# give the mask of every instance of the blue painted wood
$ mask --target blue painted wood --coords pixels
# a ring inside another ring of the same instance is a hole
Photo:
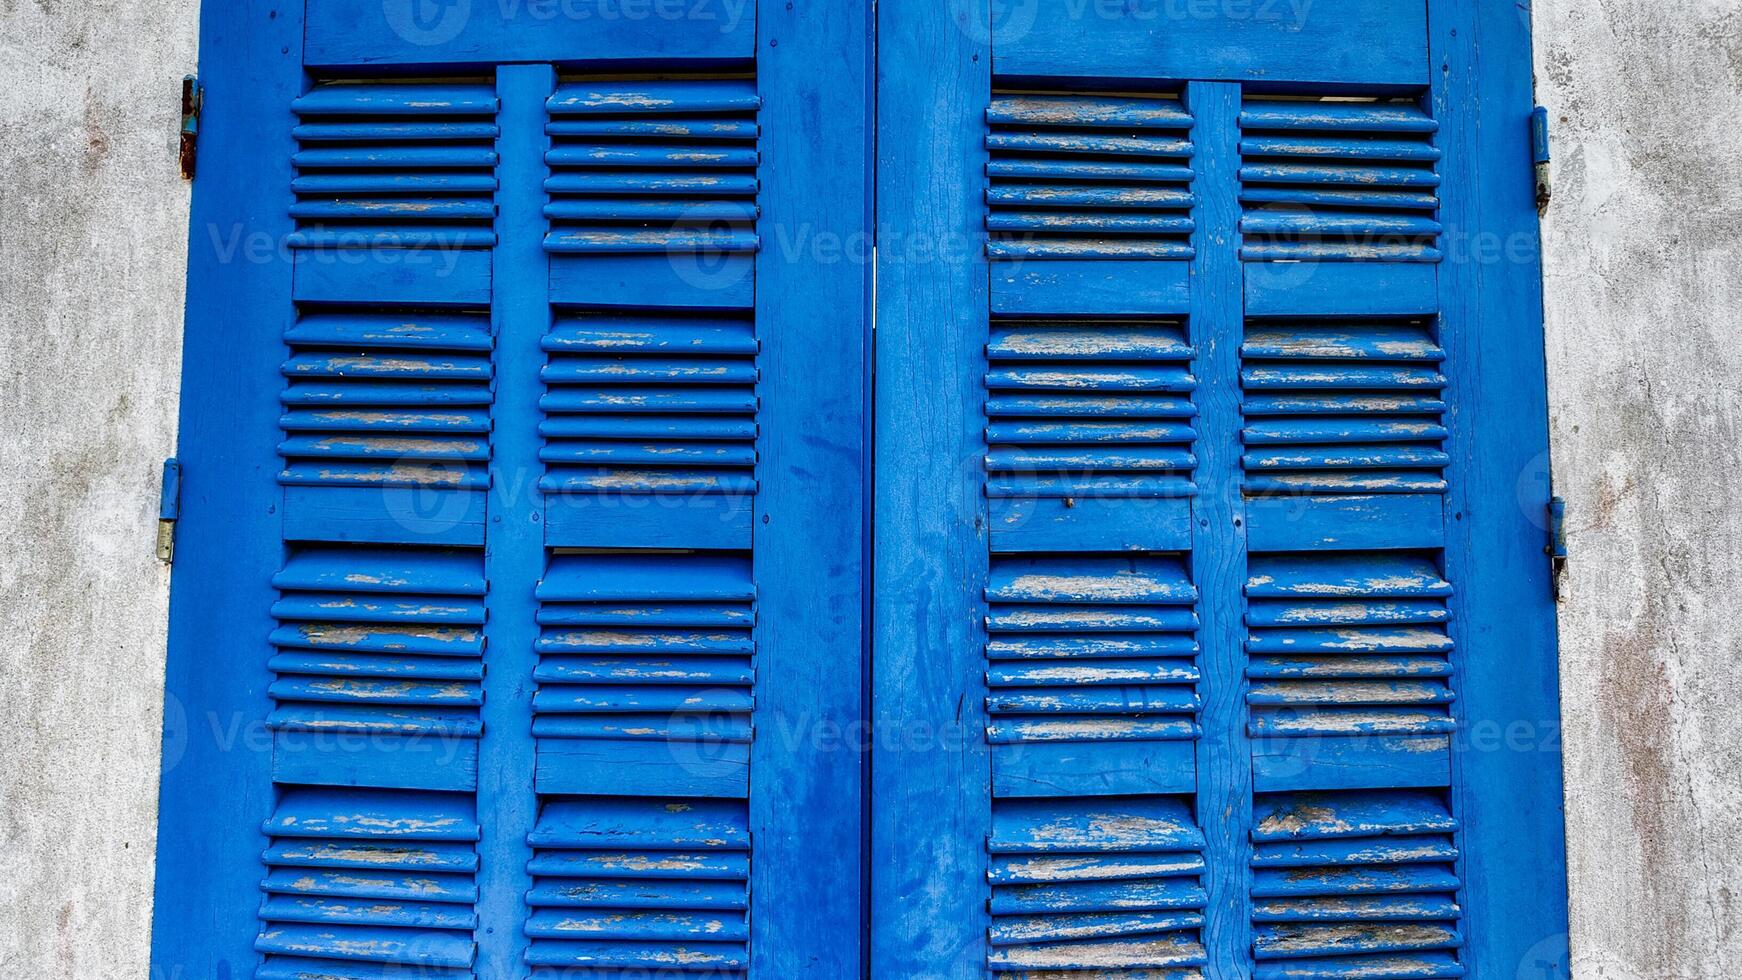
[[[1191,540],[1190,502],[1184,498],[1139,499],[1123,498],[1040,498],[998,497],[990,500],[991,548],[999,553],[1052,552],[1083,550],[1107,552],[1130,551],[1189,551]]]
[[[1001,800],[1028,797],[1084,797],[1137,794],[1190,794],[1197,789],[1197,763],[1191,741],[1152,741],[995,744],[992,753],[993,791]]]
[[[1189,262],[1163,259],[1134,259],[1112,262],[1081,259],[1060,259],[1045,261],[998,260],[991,264],[991,312],[998,315],[1182,315],[1189,309]]]
[[[1251,498],[1248,502],[1248,544],[1255,551],[1360,550],[1375,548],[1437,548],[1445,543],[1443,507],[1440,496],[1416,494],[1359,494],[1343,496],[1272,496]]]
[[[580,548],[612,547],[746,550],[752,545],[753,497],[749,494],[700,495],[608,494],[565,494],[554,498],[548,511],[547,540],[551,547]]]
[[[1247,271],[1246,306],[1249,316],[1365,316],[1428,315],[1438,311],[1437,277],[1431,265],[1412,263],[1370,262],[1293,262],[1285,263],[1256,263]]]
[[[307,62],[312,66],[457,66],[529,62],[743,61],[755,55],[756,0],[687,0],[678,4],[642,4],[595,0],[546,3],[535,0],[487,0],[431,5],[405,0],[358,4],[345,0],[308,0]]]
[[[1196,121],[1198,205],[1193,218],[1200,229],[1198,253],[1193,263],[1191,339],[1197,354],[1192,370],[1199,382],[1199,495],[1193,499],[1192,573],[1202,599],[1199,605],[1203,708],[1199,719],[1205,735],[1198,746],[1199,785],[1195,812],[1205,835],[1206,889],[1209,899],[1204,937],[1210,972],[1222,977],[1250,976],[1249,877],[1253,766],[1246,730],[1245,664],[1239,594],[1246,577],[1247,506],[1240,492],[1240,457],[1231,435],[1239,426],[1240,344],[1243,328],[1242,268],[1233,249],[1238,236],[1238,153],[1234,123],[1241,105],[1238,85],[1197,81],[1187,87],[1186,101]]]
[[[681,740],[655,741],[561,738],[540,738],[537,756],[536,779],[540,794],[645,796],[683,798],[745,798],[750,788],[750,746],[745,744]],[[774,956],[809,956],[808,943],[787,942],[776,949]],[[767,860],[759,847],[752,862],[752,870]]]
[[[1568,976],[1565,862],[1556,629],[1549,565],[1543,553],[1548,440],[1539,237],[1530,160],[1530,115],[1533,108],[1529,18],[1517,8],[1495,2],[1460,4],[1436,0],[1431,9],[1431,41],[1436,67],[1432,102],[1448,152],[1442,221],[1509,244],[1508,261],[1482,261],[1475,253],[1441,268],[1442,324],[1453,414],[1446,524],[1452,530],[1446,553],[1447,572],[1460,589],[1452,601],[1461,695],[1456,710],[1464,732],[1523,721],[1538,736],[1525,745],[1459,753],[1455,810],[1464,827],[1462,870],[1471,973],[1480,976],[1524,969],[1541,976]],[[1514,856],[1531,855],[1530,872],[1520,874]]]
[[[987,575],[988,533],[981,479],[988,270],[982,251],[982,176],[987,157],[980,125],[990,98],[991,47],[959,28],[946,7],[929,0],[887,0],[878,6],[878,222],[918,248],[954,247],[942,261],[880,248],[878,274],[875,541],[872,720],[884,749],[871,773],[870,976],[893,979],[977,980],[985,975],[988,920],[985,841],[990,830],[990,765],[981,705],[985,696],[981,591]]]
[[[491,257],[494,268],[491,310],[496,341],[496,384],[493,407],[492,470],[485,569],[490,585],[490,614],[486,627],[484,727],[477,806],[484,833],[477,909],[481,920],[495,926],[479,934],[477,970],[483,976],[518,976],[527,939],[510,925],[525,915],[524,896],[533,883],[525,867],[531,855],[525,842],[536,821],[538,802],[533,790],[532,689],[529,679],[538,661],[535,586],[544,572],[544,499],[536,489],[541,353],[540,343],[550,326],[547,261],[539,245],[545,196],[541,186],[546,148],[544,101],[555,88],[555,73],[547,66],[502,67],[496,79],[500,103],[498,244]]]
[[[482,545],[484,541],[486,496],[483,491],[432,490],[414,487],[363,488],[287,486],[284,490],[283,533],[286,540],[339,541],[396,544]]]
[[[1450,737],[1327,736],[1303,738],[1263,738],[1253,741],[1252,764],[1254,787],[1259,792],[1323,789],[1333,781],[1337,789],[1373,789],[1448,786],[1451,782]]]
[[[556,255],[551,262],[550,298],[554,304],[594,305],[608,298],[611,304],[634,307],[693,307],[703,309],[748,309],[754,306],[755,256],[741,253],[722,255],[677,252],[651,255]]]
[[[268,247],[262,261],[250,261],[247,235],[274,245],[294,227],[284,209],[259,206],[260,188],[289,184],[292,143],[289,104],[301,91],[301,16],[267,17],[268,4],[245,1],[203,8],[200,73],[205,89],[205,132],[192,206],[178,457],[184,474],[172,585],[151,965],[156,975],[243,978],[253,972],[264,838],[257,829],[273,808],[271,744],[259,726],[268,713],[272,578],[281,563],[276,445],[277,371],[286,351],[278,339],[292,318],[290,269],[282,251]]]
[[[992,17],[996,72],[1001,75],[1080,79],[1195,79],[1267,84],[1342,83],[1369,87],[1425,85],[1428,80],[1426,0],[1315,0],[1311,3],[1194,4],[1146,0],[1116,4],[1078,2],[1074,0],[1035,0]],[[976,23],[985,30],[986,14]]]
[[[750,748],[750,827],[756,841],[751,870],[751,977],[826,979],[859,975],[865,959],[865,794],[869,757],[856,737],[867,705],[867,595],[870,590],[869,511],[870,264],[813,250],[782,252],[780,241],[835,239],[850,246],[866,239],[872,227],[872,13],[864,0],[824,4],[766,4],[760,10],[757,88],[761,96],[760,233],[767,244],[756,258],[756,315],[761,340],[759,493],[755,501],[753,572],[758,591],[756,740]]]
[[[273,779],[282,784],[338,786],[359,786],[472,793],[476,787],[479,762],[478,740],[471,738],[434,737],[421,734],[397,735],[375,733],[353,745],[311,733],[279,732],[274,736]]]
[[[478,250],[383,247],[351,250],[300,250],[295,253],[296,278],[295,299],[299,302],[356,302],[361,296],[382,304],[482,307],[490,303],[490,254]]]

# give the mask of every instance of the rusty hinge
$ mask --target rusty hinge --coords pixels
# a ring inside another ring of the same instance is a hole
[[[1535,187],[1535,194],[1539,215],[1545,213],[1553,193],[1550,145],[1550,132],[1548,110],[1544,107],[1536,106],[1531,115],[1531,142]]]
[[[160,511],[156,543],[156,555],[159,560],[168,563],[173,563],[175,546],[175,528],[179,515],[179,505],[181,474],[180,462],[172,457],[163,462],[160,496]]]
[[[184,77],[182,84],[182,114],[179,145],[180,172],[183,179],[192,180],[196,172],[199,121],[203,104],[203,91],[196,75],[189,74]]]
[[[1549,529],[1550,540],[1544,549],[1550,560],[1551,572],[1551,586],[1554,598],[1559,601],[1562,591],[1562,582],[1568,559],[1568,551],[1565,525],[1566,503],[1563,498],[1556,496],[1551,498],[1548,507]]]

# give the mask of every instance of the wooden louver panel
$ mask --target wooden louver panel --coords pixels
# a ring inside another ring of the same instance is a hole
[[[1262,314],[1246,317],[1240,353],[1241,467],[1251,528],[1244,595],[1246,695],[1254,790],[1252,929],[1257,979],[1462,977],[1456,826],[1449,815],[1456,690],[1452,620],[1454,590],[1444,571],[1448,372],[1431,263],[1441,258],[1435,121],[1415,101],[1246,98],[1240,113],[1241,229],[1249,298],[1258,295]]]
[[[692,494],[749,496],[755,489],[757,344],[751,319],[743,315],[704,312],[575,310],[562,313],[542,344],[550,356],[543,374],[548,389],[542,403],[546,416],[539,429],[547,440],[540,457],[548,464],[543,488],[556,493]]]
[[[283,367],[286,378],[280,452],[286,461],[281,480],[285,485],[315,487],[414,487],[480,490],[488,485],[492,341],[488,314],[371,307],[320,307],[307,309],[285,336],[292,355]]]
[[[297,221],[292,247],[490,247],[494,242],[497,95],[488,83],[389,83],[341,81],[319,84],[292,104],[297,117],[293,214]]]
[[[1185,521],[1194,484],[1196,428],[1190,346],[1177,319],[998,319],[991,324],[986,381],[987,496],[991,498],[993,550],[1004,553],[1178,551],[1188,547]]]
[[[1430,785],[1441,760],[1436,751],[1453,728],[1448,706],[1452,703],[1448,598],[1452,591],[1428,554],[1398,551],[1253,556],[1246,591],[1252,736],[1257,739],[1310,741],[1321,757],[1337,754],[1338,740],[1404,739],[1402,760],[1414,749],[1428,767]],[[1378,778],[1410,784],[1401,762]]]
[[[282,597],[272,610],[281,625],[272,634],[274,780],[288,789],[272,824],[259,949],[268,956],[257,976],[269,980],[310,975],[371,980],[381,962],[437,969],[437,977],[467,978],[474,918],[477,825],[472,813],[481,723],[485,589],[481,554],[469,551],[308,546],[298,547],[274,582]]]
[[[1201,886],[1203,838],[1182,799],[1152,796],[1002,802],[995,807],[989,841],[992,921],[988,965],[999,980],[1046,976],[1198,977],[1206,958],[1199,937],[1207,897]]]
[[[1111,317],[1081,295],[1017,271],[1026,258],[1079,282],[1094,281],[1100,267],[1149,268],[1132,260],[1179,260],[1191,257],[1191,119],[1173,97],[996,94],[988,111],[987,253],[1005,269],[1004,314],[991,318],[985,353],[985,487],[991,519],[986,605],[986,730],[990,761],[988,970],[1000,978],[1078,975],[1192,977],[1203,964],[1203,837],[1192,815],[1199,702],[1197,590],[1191,580],[1189,517],[1197,467],[1194,356],[1179,309],[1159,308]]]
[[[483,723],[487,592],[481,518],[490,481],[495,344],[487,293],[478,288],[495,242],[497,97],[490,83],[329,81],[295,100],[296,318],[287,329],[280,419],[286,561],[275,577],[270,729],[279,806],[269,824],[258,978],[371,980],[409,969],[440,980],[473,980],[480,828],[475,797]]]
[[[263,830],[269,841],[261,911],[263,926],[254,946],[264,957],[254,975],[259,980],[376,980],[409,972],[435,980],[472,980],[479,858],[475,845],[482,834],[469,793],[394,793],[360,789],[304,788],[285,791]]]
[[[1458,923],[1455,831],[1457,827],[1440,792],[1351,791],[1332,793],[1286,793],[1259,797],[1255,807],[1253,877],[1255,980],[1342,980],[1346,978],[1450,978],[1466,975],[1454,952],[1463,944]]]
[[[1195,461],[1190,448],[1196,437],[1191,394],[1196,385],[1188,367],[1192,352],[1177,321],[1067,320],[995,322],[987,352],[989,494],[1000,497],[1161,497],[1190,495]]]
[[[588,554],[556,552],[538,589],[540,634],[533,726],[542,814],[533,838],[535,887],[528,897],[528,962],[535,967],[710,970],[719,977],[741,970],[748,961],[749,759],[754,691],[754,591],[748,555],[618,552]]]
[[[995,258],[1191,258],[1192,119],[1177,98],[1008,93],[994,96],[987,113],[989,254]]]
[[[759,97],[753,79],[696,76],[634,81],[575,79],[563,81],[546,103],[549,163],[546,248],[552,255],[553,326],[544,337],[542,488],[552,496],[549,542],[554,546],[742,550],[750,545],[749,503],[756,493],[758,341],[753,312]]]
[[[605,799],[597,797],[547,802],[531,835],[533,887],[526,900],[530,910],[526,931],[531,940],[526,961],[542,976],[572,975],[575,970],[637,971],[596,976],[677,975],[717,978],[740,976],[748,961],[749,837],[747,809],[743,801]]]
[[[679,77],[645,81],[566,79],[546,102],[548,252],[551,256],[551,326],[542,338],[544,394],[540,400],[547,567],[537,591],[539,629],[532,729],[540,810],[526,920],[527,961],[539,976],[598,971],[684,972],[707,977],[741,976],[750,959],[749,769],[756,679],[755,606],[750,508],[757,491],[758,343],[753,303],[759,100],[753,79]]]
[[[1441,157],[1432,140],[1438,124],[1413,101],[1325,100],[1247,98],[1240,114],[1242,256],[1246,259],[1432,261],[1440,260],[1436,161]]]
[[[270,665],[277,677],[270,690],[277,706],[270,723],[287,743],[275,759],[281,783],[332,783],[415,789],[470,790],[474,768],[452,764],[453,751],[475,760],[481,691],[485,594],[481,555],[473,551],[309,546],[298,547],[274,582],[283,595],[272,611],[280,624],[271,637],[277,651]],[[297,734],[363,734],[375,752],[298,753]],[[398,738],[431,740],[424,753],[405,751]],[[435,752],[434,742],[445,741],[446,753]]]
[[[753,79],[693,78],[634,81],[573,80],[563,83],[548,102],[552,148],[547,156],[551,174],[545,185],[552,198],[545,211],[552,224],[545,246],[554,253],[594,254],[683,251],[754,252],[758,244],[755,230],[758,152],[756,115],[760,102]]]
[[[1126,557],[1076,556],[1068,558],[995,558],[988,588],[988,708],[994,797],[1094,796],[1162,789],[1188,793],[1193,787],[1193,741],[1197,736],[1195,592],[1181,563],[1171,556]]]
[[[1443,390],[1447,383],[1439,367],[1445,356],[1425,319],[1258,319],[1247,322],[1242,358],[1244,471],[1248,490],[1255,493],[1348,494],[1443,492],[1446,465]]]
[[[754,662],[754,594],[747,557],[732,555],[616,554],[556,554],[539,589],[541,627],[534,732],[538,745],[538,788],[548,794],[740,797],[746,795]]]

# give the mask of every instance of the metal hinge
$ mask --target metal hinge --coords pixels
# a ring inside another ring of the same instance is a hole
[[[179,146],[180,173],[183,179],[192,180],[196,172],[199,121],[203,105],[203,90],[196,75],[189,74],[184,77],[182,84],[182,113]]]
[[[1553,193],[1550,145],[1549,117],[1547,108],[1536,106],[1531,115],[1531,141],[1536,200],[1539,215],[1545,213]]]
[[[1548,505],[1549,531],[1550,539],[1544,550],[1550,559],[1551,573],[1551,585],[1554,598],[1558,601],[1561,596],[1563,578],[1568,558],[1568,552],[1565,526],[1566,504],[1564,499],[1557,496],[1552,498]]]
[[[176,522],[179,518],[179,507],[181,468],[178,460],[172,457],[165,460],[163,464],[160,497],[160,511],[156,543],[156,553],[158,560],[171,564],[174,558]]]

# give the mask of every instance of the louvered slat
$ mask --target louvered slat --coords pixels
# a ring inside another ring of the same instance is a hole
[[[995,497],[1177,496],[1191,493],[1195,430],[1191,394],[1196,385],[1188,365],[1193,352],[1176,321],[1050,320],[994,322],[988,347],[988,493]]]
[[[1336,753],[1342,741],[1387,746],[1386,737],[1409,740],[1398,751],[1430,760],[1445,753],[1435,742],[1452,732],[1448,620],[1450,585],[1440,575],[1430,555],[1410,552],[1350,552],[1331,555],[1254,555],[1250,561],[1246,591],[1252,735],[1257,739],[1313,745],[1318,757]]]
[[[1441,793],[1414,791],[1262,794],[1255,803],[1253,882],[1254,949],[1258,962],[1255,977],[1271,980],[1306,978],[1439,978],[1465,975],[1454,951],[1462,944],[1454,836],[1457,826]]]
[[[668,970],[715,977],[733,976],[748,960],[749,850],[748,814],[743,801],[609,798],[589,796],[556,798],[546,802],[529,841],[535,852],[528,870],[534,875],[525,934],[532,940],[525,960],[540,970]]]
[[[492,340],[488,314],[366,308],[317,308],[306,311],[285,334],[292,353],[282,369],[285,376],[281,482],[288,486],[336,488],[408,487],[478,490],[488,486]]]
[[[550,357],[544,373],[548,391],[542,402],[546,490],[559,493],[746,496],[755,490],[757,344],[750,318],[726,314],[670,314],[573,311],[559,317],[543,344]]]
[[[418,248],[488,248],[496,243],[493,229],[498,98],[489,83],[335,81],[318,84],[291,106],[297,117],[293,215],[298,227],[288,242],[295,248],[353,248],[392,246]]]
[[[1192,255],[1191,118],[1177,98],[1006,93],[994,96],[987,112],[988,252],[993,258],[1188,258]]]
[[[366,786],[421,790],[469,790],[474,785],[480,721],[485,588],[481,555],[475,551],[416,548],[366,548],[309,545],[296,548],[273,583],[282,593],[272,612],[280,624],[270,637],[277,652],[271,660],[275,773],[280,783]]]
[[[1161,976],[1198,979],[1205,958],[1200,936],[1206,897],[1200,882],[1204,841],[1184,801],[1170,796],[1056,800],[1007,800],[994,803],[992,833],[989,839],[992,922],[988,966],[1000,979],[1055,975],[1051,971],[1095,971],[1092,976]]]
[[[617,554],[556,554],[539,589],[541,633],[533,731],[538,747],[537,786],[545,794],[742,798],[746,793],[754,669],[754,595],[748,558],[740,556]]]
[[[1316,494],[1436,493],[1444,491],[1443,471],[1450,461],[1444,450],[1442,352],[1429,322],[1422,320],[1333,320],[1315,319],[1261,319],[1248,321],[1242,351],[1244,472],[1249,493]]]
[[[337,980],[376,980],[409,972],[439,980],[473,980],[476,879],[480,864],[475,844],[482,836],[470,794],[381,791],[333,787],[300,787],[286,790],[263,830],[269,839],[260,915],[263,925],[254,947],[265,956],[255,975],[260,980],[297,980],[315,976]]]
[[[1248,260],[1333,260],[1438,261],[1440,257],[1436,164],[1441,152],[1433,145],[1437,124],[1414,101],[1254,98],[1247,98],[1240,114],[1242,257]]]
[[[598,255],[658,252],[755,252],[759,245],[755,230],[758,153],[756,114],[760,103],[754,80],[695,77],[640,81],[566,80],[548,101],[552,148],[547,156],[550,230],[544,245],[553,253]]]

